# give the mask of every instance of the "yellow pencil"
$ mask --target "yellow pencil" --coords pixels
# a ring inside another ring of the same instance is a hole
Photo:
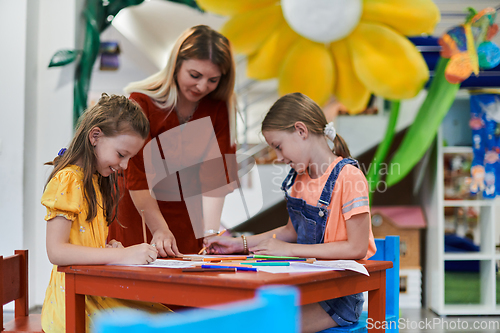
[[[198,253],[198,255],[200,255],[206,250],[207,246],[203,247]],[[217,234],[216,235],[216,236],[220,236],[227,230],[225,229],[224,229]]]
[[[144,215],[144,210],[141,210],[141,214],[142,222],[143,233],[144,243],[147,243],[147,239],[146,226]]]

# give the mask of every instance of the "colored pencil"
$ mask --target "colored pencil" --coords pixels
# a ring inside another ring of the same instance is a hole
[[[230,267],[228,268],[188,268],[182,269],[182,272],[236,272],[236,268]]]
[[[202,254],[206,249],[208,247],[206,246],[202,248],[198,253],[198,255]],[[217,234],[216,235],[216,236],[220,236],[227,230],[225,229],[221,231]]]
[[[147,239],[146,226],[144,214],[144,210],[141,210],[142,225],[143,231],[143,235],[144,243],[147,243]]]
[[[299,261],[307,261],[307,259],[305,258],[302,258],[298,259],[257,259],[256,262],[282,262]]]
[[[256,259],[286,259],[284,260],[291,259],[302,259],[299,257],[295,257],[279,256],[261,255],[253,255],[253,258]]]
[[[241,261],[242,260],[246,260],[246,257],[244,256],[232,256],[234,257],[229,256],[227,257],[221,257],[207,258],[203,258],[203,261],[210,262],[214,262],[229,261],[233,261],[237,260]]]
[[[254,260],[257,262],[297,262],[314,263],[316,260],[316,258],[302,258],[298,259],[260,259]]]
[[[283,261],[281,262],[257,262],[241,263],[242,265],[261,266],[290,266],[290,262]]]
[[[249,267],[237,267],[227,266],[209,265],[202,265],[201,268],[236,268],[237,271],[253,271],[257,272],[257,268]]]

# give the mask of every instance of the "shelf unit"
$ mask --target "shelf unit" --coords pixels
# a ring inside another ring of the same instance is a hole
[[[497,224],[495,214],[496,200],[444,200],[444,154],[463,154],[472,152],[472,147],[443,147],[442,127],[438,133],[437,138],[428,169],[429,173],[423,183],[422,198],[428,222],[426,247],[426,298],[428,307],[439,315],[500,315],[500,305],[496,302],[497,275],[496,268],[497,262],[500,258],[500,253],[496,252],[495,239]],[[445,207],[476,207],[479,211],[479,219],[477,227],[480,233],[480,252],[453,253],[445,252]],[[469,304],[453,304],[445,303],[445,264],[449,261],[479,261],[479,303]]]

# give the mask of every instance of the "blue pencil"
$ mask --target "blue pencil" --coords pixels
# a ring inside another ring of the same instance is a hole
[[[238,272],[239,271],[257,271],[257,268],[247,267],[242,267],[228,266],[210,265],[201,265],[201,268],[236,268]]]

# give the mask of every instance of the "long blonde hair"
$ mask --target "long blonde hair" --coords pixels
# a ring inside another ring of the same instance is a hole
[[[83,113],[79,120],[75,134],[69,146],[62,156],[58,156],[52,161],[44,164],[54,166],[46,184],[60,171],[69,165],[81,160],[83,172],[83,189],[84,199],[88,205],[87,221],[93,220],[97,214],[98,201],[92,178],[97,173],[99,188],[102,196],[104,215],[109,226],[116,218],[120,193],[117,181],[117,177],[114,173],[107,177],[104,177],[98,173],[96,168],[97,162],[94,147],[90,141],[89,134],[92,129],[98,126],[106,137],[112,137],[123,134],[132,133],[139,135],[142,139],[146,139],[150,128],[148,120],[141,108],[136,102],[123,96],[102,94],[98,103]]]
[[[295,122],[301,122],[305,124],[309,132],[319,135],[324,135],[324,131],[327,121],[325,116],[319,105],[307,96],[297,92],[284,95],[275,102],[266,115],[262,123],[261,131],[286,131],[291,132],[295,131]],[[343,138],[337,134],[333,142],[334,146],[333,152],[338,155],[344,158],[351,157],[350,152]]]
[[[206,25],[198,25],[188,29],[177,39],[169,58],[166,67],[159,72],[141,81],[131,83],[125,87],[124,91],[129,94],[133,92],[141,93],[150,97],[160,108],[168,110],[176,106],[179,94],[176,81],[177,75],[183,61],[191,59],[206,60],[210,60],[220,68],[222,75],[216,89],[208,95],[213,99],[225,101],[228,109],[230,125],[231,143],[235,143],[236,123],[236,102],[234,93],[235,77],[235,65],[230,43],[228,39],[221,34]]]

